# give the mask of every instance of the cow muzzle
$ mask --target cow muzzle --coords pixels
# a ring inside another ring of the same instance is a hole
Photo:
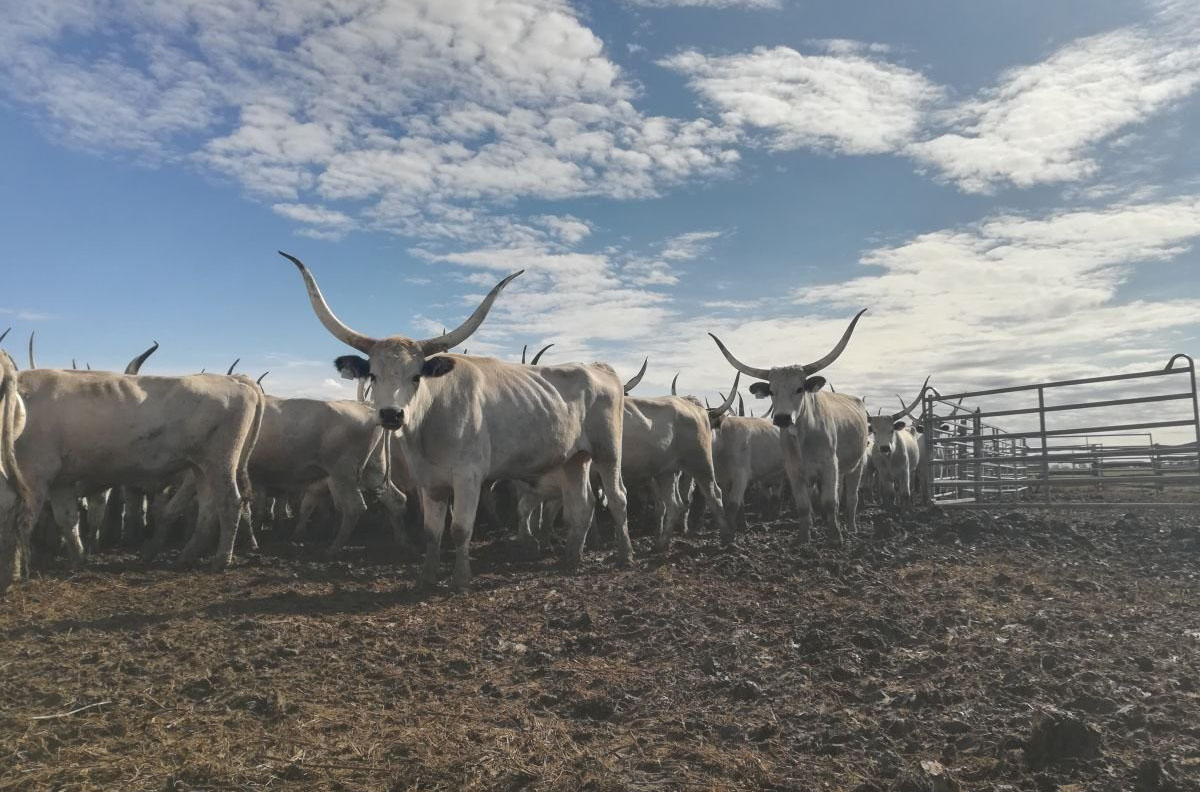
[[[387,430],[397,430],[403,427],[405,417],[404,410],[392,408],[381,408],[378,412],[380,424]]]
[[[786,428],[792,426],[792,419],[790,414],[778,414],[774,416],[773,421],[774,425],[781,428]]]
[[[890,455],[891,451],[891,446],[880,446],[880,452],[885,455]]]

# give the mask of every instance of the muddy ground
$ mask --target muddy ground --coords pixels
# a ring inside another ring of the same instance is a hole
[[[1181,509],[1143,512],[964,513],[922,509],[899,521],[868,509],[860,536],[847,549],[797,545],[786,523],[754,523],[735,549],[723,550],[710,533],[683,539],[668,556],[654,556],[639,538],[637,568],[618,571],[596,550],[579,573],[561,574],[551,558],[523,562],[509,541],[497,538],[475,544],[476,586],[471,594],[413,595],[414,562],[392,563],[385,548],[358,549],[335,563],[321,560],[318,550],[269,541],[226,573],[178,572],[119,553],[104,554],[79,573],[54,566],[0,599],[0,790],[905,790],[1200,790],[1200,513]]]

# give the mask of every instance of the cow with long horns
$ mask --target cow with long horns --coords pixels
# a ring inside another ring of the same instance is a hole
[[[246,467],[262,418],[262,395],[252,383],[226,376],[198,375],[179,377],[130,376],[106,372],[73,372],[36,370],[19,373],[18,386],[27,410],[26,428],[16,447],[20,469],[32,494],[28,519],[15,526],[19,548],[27,548],[32,524],[47,497],[73,561],[83,558],[76,487],[88,492],[114,486],[154,487],[189,469],[197,480],[201,515],[195,533],[180,557],[187,564],[204,550],[219,525],[221,542],[212,560],[213,569],[224,569],[232,555],[238,519],[249,484]],[[13,519],[0,520],[0,530],[13,530]]]
[[[425,559],[419,582],[424,587],[436,582],[446,513],[453,495],[452,534],[456,552],[453,584],[465,588],[470,582],[469,547],[483,483],[498,479],[520,479],[560,493],[569,530],[564,565],[573,566],[580,563],[594,504],[588,470],[594,466],[601,479],[616,528],[619,562],[632,562],[632,548],[628,534],[625,489],[620,476],[623,390],[614,372],[606,366],[575,364],[533,367],[488,358],[446,354],[477,331],[502,289],[522,272],[511,274],[495,286],[471,316],[460,327],[435,338],[417,340],[398,335],[377,339],[352,330],[332,313],[310,272],[299,259],[281,252],[299,269],[316,315],[334,337],[367,356],[378,422],[389,431],[401,430],[400,441],[415,487],[419,488],[427,538]]]
[[[929,381],[927,377],[918,396],[906,407],[901,399],[901,412],[891,414],[867,415],[868,429],[874,440],[869,456],[870,462],[875,470],[882,503],[896,506],[911,505],[913,478],[917,470],[920,459],[919,448],[915,429],[905,421],[921,401]]]
[[[730,541],[733,537],[732,525],[727,521],[721,489],[717,483],[713,460],[712,429],[725,418],[735,399],[740,374],[737,374],[729,395],[719,407],[703,408],[696,399],[674,395],[654,398],[626,397],[625,402],[622,475],[627,484],[645,483],[650,485],[654,504],[655,548],[661,551],[669,549],[677,525],[683,526],[687,517],[690,491],[694,485],[717,525],[723,540]],[[643,362],[642,370],[626,386],[627,393],[641,380],[647,366]]]
[[[834,362],[843,352],[865,308],[855,316],[839,341],[829,353],[809,364],[764,368],[750,366],[737,359],[715,335],[709,333],[729,363],[740,372],[764,381],[753,383],[749,389],[758,398],[770,398],[774,424],[780,428],[780,441],[786,470],[796,504],[801,540],[807,542],[811,537],[812,511],[812,485],[817,487],[820,508],[830,520],[833,541],[840,544],[844,541],[838,513],[840,487],[845,484],[847,521],[851,533],[857,532],[857,508],[859,483],[864,471],[868,436],[865,406],[861,400],[847,395],[822,392],[826,378],[814,375]]]

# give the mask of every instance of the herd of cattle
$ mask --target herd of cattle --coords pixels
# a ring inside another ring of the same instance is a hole
[[[179,562],[188,565],[217,545],[211,566],[220,570],[231,562],[239,524],[254,535],[289,497],[301,497],[295,537],[303,536],[318,504],[330,497],[341,517],[331,553],[347,542],[366,507],[362,493],[373,492],[384,507],[399,542],[408,497],[418,497],[426,534],[421,586],[436,582],[447,520],[455,550],[453,585],[463,587],[470,581],[469,548],[477,512],[500,484],[514,496],[518,539],[531,546],[560,519],[566,530],[565,566],[579,563],[597,503],[611,514],[618,562],[631,562],[626,486],[646,492],[652,507],[651,527],[657,549],[667,549],[677,526],[685,525],[692,496],[701,501],[726,542],[745,526],[744,502],[750,486],[792,491],[801,540],[809,541],[814,507],[827,521],[832,542],[843,542],[839,502],[854,534],[860,488],[895,506],[910,503],[922,467],[918,427],[905,423],[926,390],[895,414],[870,415],[862,399],[828,390],[822,372],[843,353],[864,310],[855,316],[832,351],[808,364],[760,368],[744,364],[714,335],[713,340],[737,373],[723,404],[709,408],[690,396],[643,397],[629,396],[647,368],[624,384],[606,363],[540,365],[541,350],[529,364],[449,352],[478,330],[503,288],[522,272],[500,280],[464,324],[433,339],[371,338],[350,328],[332,313],[309,270],[298,258],[281,253],[298,268],[317,318],[334,337],[361,353],[335,359],[340,376],[358,381],[357,401],[268,397],[258,382],[242,375],[145,376],[138,371],[157,345],[132,360],[124,373],[33,368],[21,371],[7,354],[0,351],[0,594],[29,570],[32,532],[39,521],[52,518],[71,561],[83,561],[86,537],[94,548],[108,499],[124,502],[125,535],[140,536],[147,560],[161,551],[176,523],[192,525]],[[747,417],[732,410],[742,374],[755,379],[750,393],[771,400],[767,417]],[[85,533],[80,533],[81,505],[87,514]]]

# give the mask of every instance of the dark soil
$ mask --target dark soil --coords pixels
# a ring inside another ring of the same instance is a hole
[[[579,573],[561,574],[549,556],[531,563],[506,539],[476,544],[476,588],[471,594],[413,594],[414,563],[393,564],[372,548],[333,562],[268,538],[262,552],[240,557],[228,573],[178,572],[119,554],[103,555],[79,573],[53,567],[0,599],[0,790],[862,790],[1062,790],[1200,790],[1200,516],[1193,508],[1130,514],[1081,510],[1042,513],[917,511],[899,520],[869,509],[859,535],[846,549],[797,545],[786,523],[753,526],[734,550],[722,550],[711,533],[682,539],[668,556],[654,556],[643,537],[634,570],[616,570],[595,550]]]

